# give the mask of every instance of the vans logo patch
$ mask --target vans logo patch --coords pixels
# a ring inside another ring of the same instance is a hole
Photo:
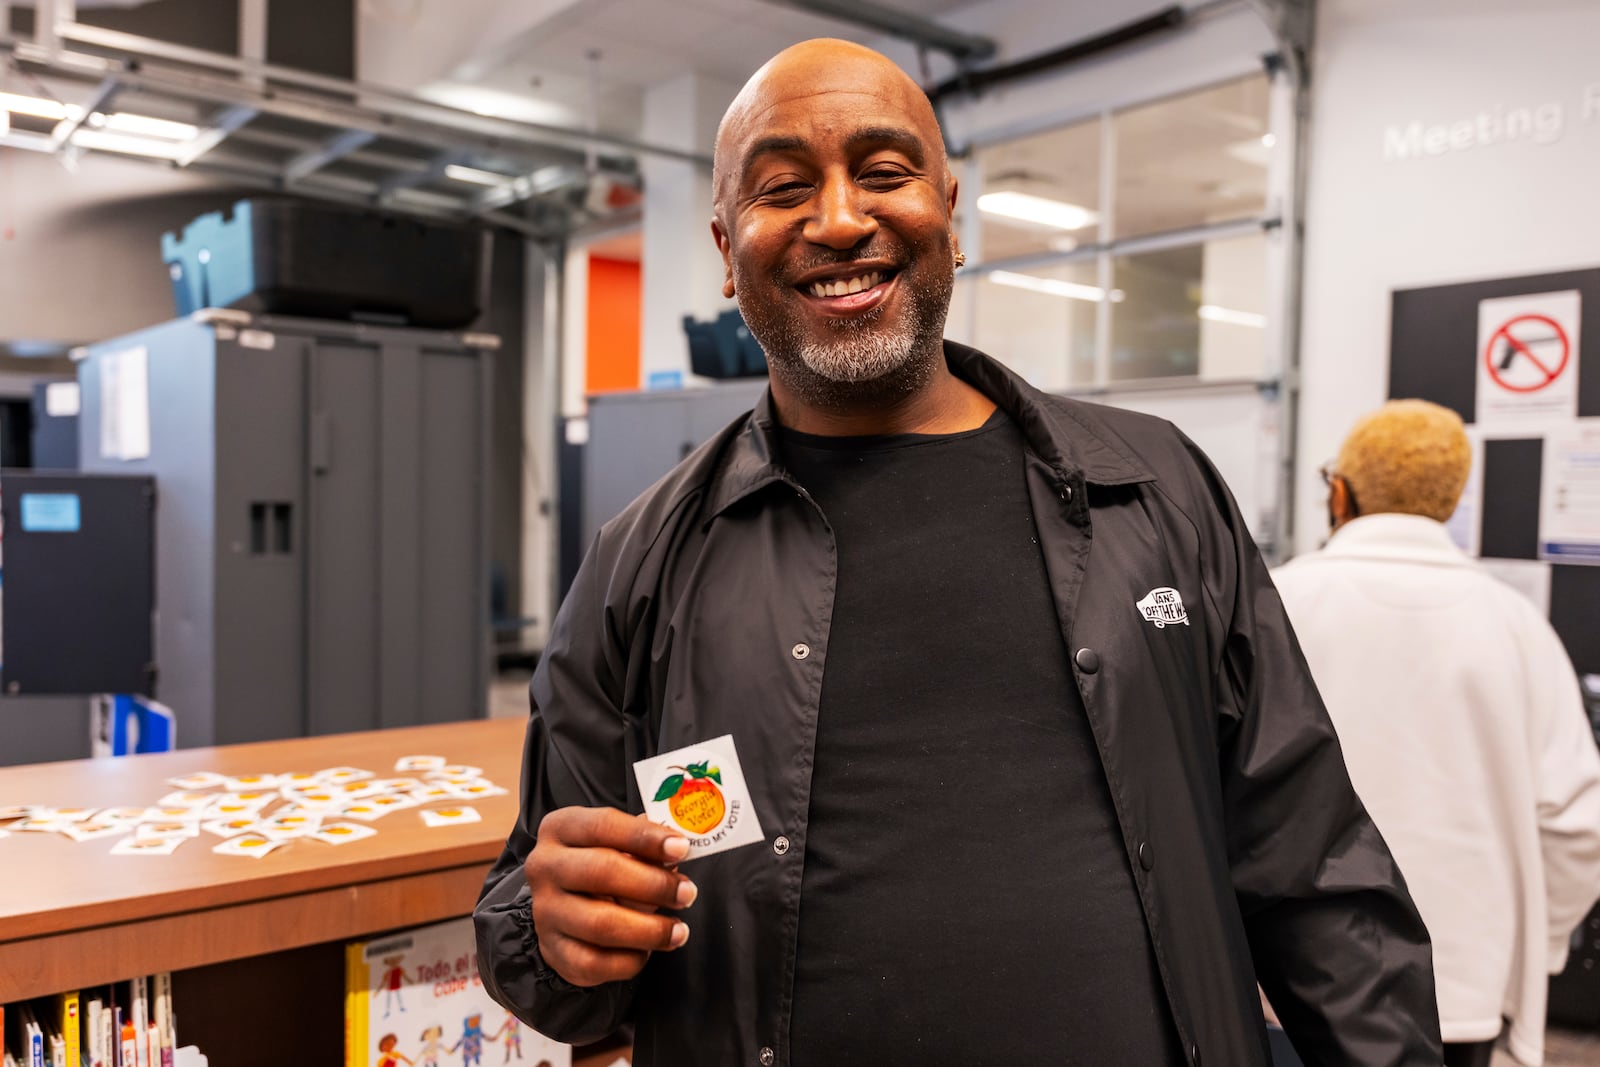
[[[1136,605],[1145,619],[1161,629],[1169,625],[1182,624],[1187,626],[1189,621],[1181,596],[1177,590],[1169,587],[1161,587],[1152,590]]]

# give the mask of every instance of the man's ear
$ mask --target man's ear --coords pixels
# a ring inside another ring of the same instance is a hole
[[[947,210],[949,217],[953,219],[957,200],[958,190],[958,182],[956,178],[947,171],[948,196],[947,197]]]
[[[725,271],[725,279],[722,288],[722,293],[725,298],[732,299],[735,295],[735,291],[731,261],[731,243],[719,219],[713,217],[710,224],[714,240],[722,257]]]

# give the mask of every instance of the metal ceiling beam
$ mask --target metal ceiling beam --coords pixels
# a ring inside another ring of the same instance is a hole
[[[308,176],[366,146],[376,139],[376,135],[365,130],[347,130],[329,138],[316,148],[301,153],[292,158],[283,168],[282,179],[287,184],[298,183]]]
[[[260,113],[253,108],[242,105],[234,105],[225,108],[212,119],[208,126],[174,161],[181,168],[189,166],[216,147],[255,118]]]
[[[560,164],[552,164],[507,182],[503,187],[488,189],[473,199],[471,209],[474,214],[482,214],[551,193],[584,180],[587,174],[582,168]]]
[[[144,72],[156,69],[149,60],[163,60],[217,73],[269,80],[275,87],[262,92],[266,96],[283,96],[285,86],[359,100],[360,107],[346,105],[348,110],[368,114],[384,112],[390,121],[413,121],[460,131],[481,140],[518,142],[581,149],[589,148],[670,159],[710,167],[709,156],[615,136],[526,121],[486,117],[383,86],[318,75],[290,68],[247,60],[111,30],[74,23],[59,26],[61,40],[106,52],[135,63]],[[48,64],[59,50],[42,49],[36,60]],[[0,37],[0,47],[27,44],[14,38]]]
[[[980,62],[992,58],[999,50],[992,39],[955,30],[933,20],[868,0],[767,0],[767,2],[875,30],[918,45],[947,53],[960,62]]]
[[[76,117],[70,117],[61,121],[53,132],[54,151],[58,153],[65,149],[75,134],[88,122],[93,114],[109,104],[122,86],[114,77],[109,77],[101,81],[90,100],[84,104]]]

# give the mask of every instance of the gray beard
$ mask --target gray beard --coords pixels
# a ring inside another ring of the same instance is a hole
[[[828,321],[829,336],[824,341],[811,336],[790,318],[770,307],[756,308],[739,304],[747,325],[767,355],[770,370],[809,406],[828,411],[844,411],[896,401],[915,392],[930,379],[943,357],[942,332],[953,290],[953,268],[939,275],[933,288],[907,289],[907,315],[893,328],[884,326],[882,306],[860,317]],[[736,274],[736,291],[742,291]]]

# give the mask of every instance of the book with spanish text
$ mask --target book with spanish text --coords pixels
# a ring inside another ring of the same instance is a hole
[[[350,943],[346,951],[346,1067],[443,1067],[447,1063],[473,1067],[483,1064],[486,1047],[503,1046],[505,1063],[518,1060],[530,1067],[571,1067],[571,1049],[527,1028],[491,999],[479,979],[472,920],[464,918]]]

